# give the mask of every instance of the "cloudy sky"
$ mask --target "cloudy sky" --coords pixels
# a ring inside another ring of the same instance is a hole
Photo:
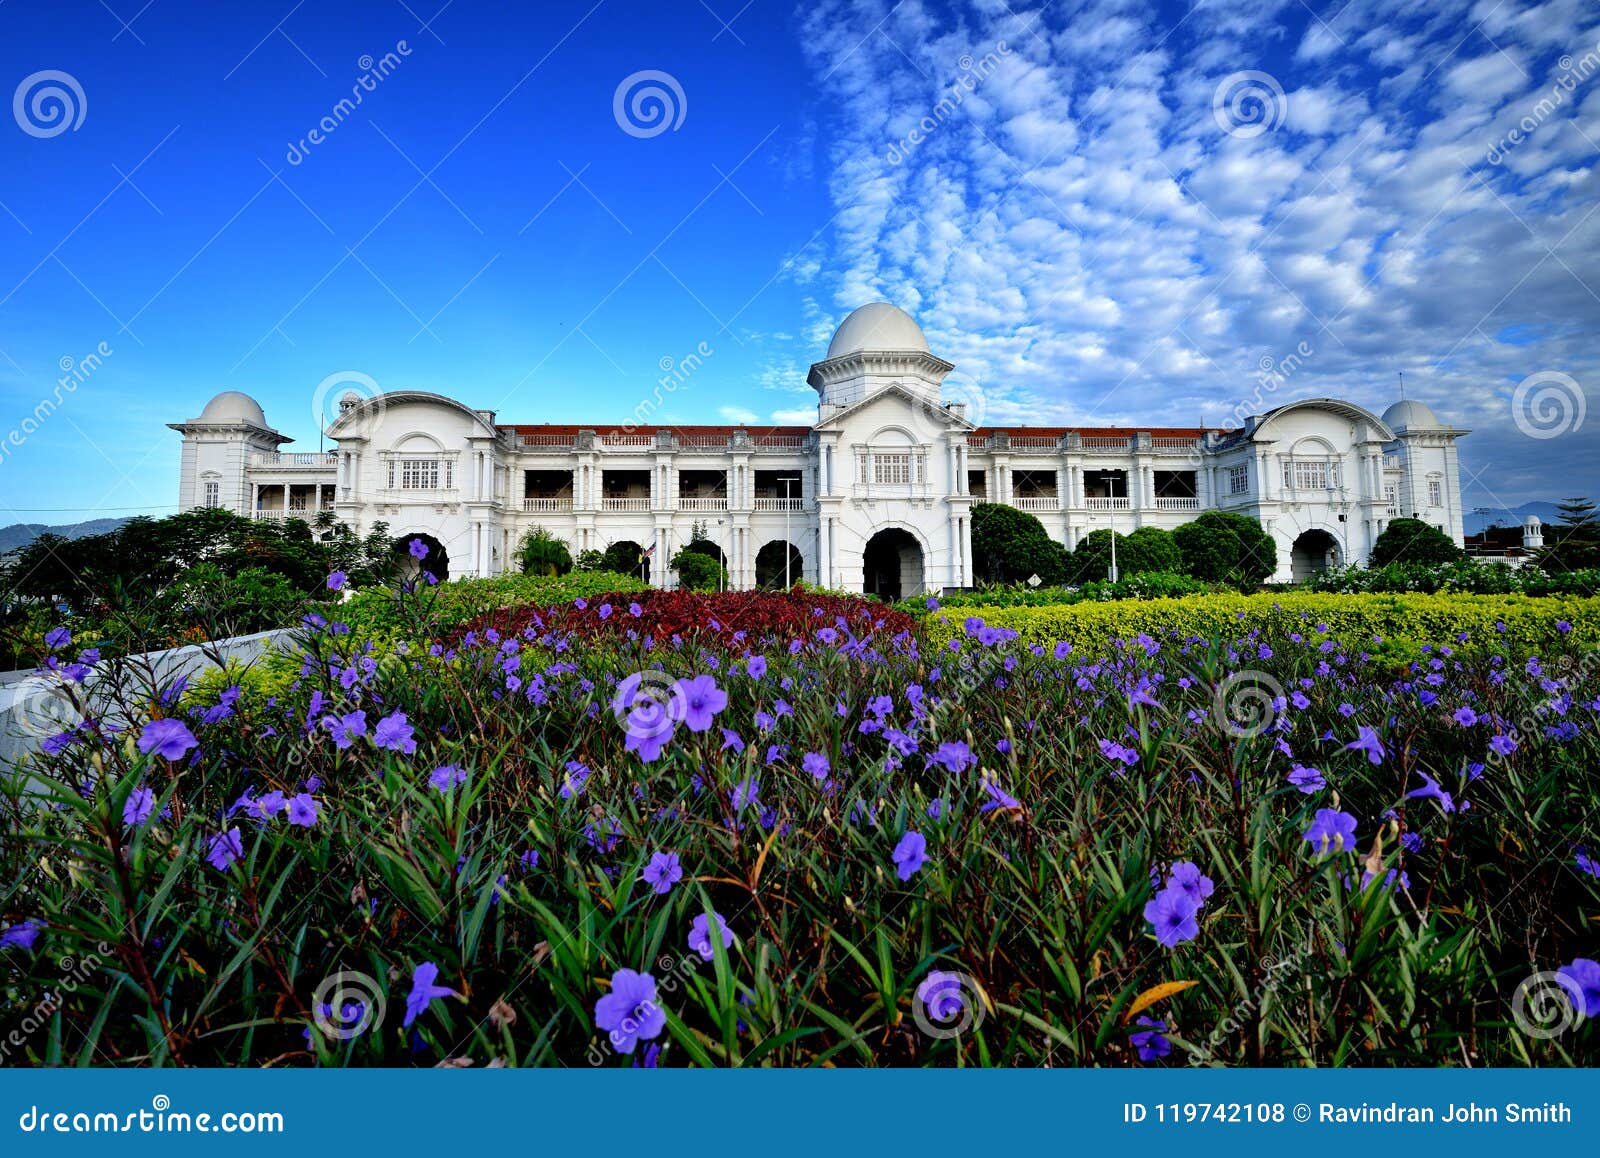
[[[1305,396],[1343,396],[1382,411],[1404,389],[1461,428],[1467,504],[1491,507],[1600,491],[1600,417],[1586,414],[1600,371],[1600,179],[1600,8],[1575,2],[1134,4],[824,0],[799,6],[754,0],[351,3],[11,0],[0,7],[0,79],[16,95],[0,130],[0,521],[69,522],[94,514],[169,511],[176,495],[178,440],[164,424],[193,416],[218,389],[243,389],[261,400],[272,423],[313,449],[330,379],[442,391],[516,422],[623,422],[651,399],[665,422],[809,421],[815,404],[804,373],[850,307],[877,298],[904,305],[958,369],[949,384],[992,424],[1234,425],[1237,415]],[[68,126],[31,99],[45,88],[66,96]]]

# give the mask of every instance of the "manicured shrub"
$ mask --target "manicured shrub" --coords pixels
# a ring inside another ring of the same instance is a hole
[[[1472,647],[1508,646],[1531,651],[1557,644],[1593,646],[1600,644],[1600,600],[1565,597],[1426,595],[1339,595],[1291,592],[1282,594],[1212,595],[1141,601],[1085,602],[1064,606],[1002,608],[977,612],[987,626],[1015,630],[1029,643],[1071,642],[1081,655],[1107,654],[1115,640],[1144,635],[1208,639],[1244,630],[1256,630],[1279,642],[1293,633],[1324,635],[1353,650],[1411,657],[1421,643],[1455,643],[1464,632]],[[931,645],[966,635],[965,617],[959,609],[928,617],[923,626]]]
[[[1276,545],[1257,520],[1230,512],[1207,511],[1191,522],[1181,525],[1171,533],[1181,555],[1183,571],[1192,577],[1210,582],[1226,583],[1244,590],[1254,589],[1277,569]]]
[[[1056,585],[1066,581],[1071,571],[1070,557],[1064,545],[1050,538],[1043,525],[1035,516],[1006,505],[987,503],[974,507],[971,522],[971,539],[974,574],[983,582],[1006,583],[1025,581],[1036,574],[1044,585]]]
[[[1463,558],[1463,551],[1443,531],[1418,519],[1401,517],[1394,519],[1387,525],[1374,544],[1369,556],[1369,567],[1382,567],[1391,563],[1434,564],[1448,563]]]
[[[357,591],[344,605],[324,611],[327,619],[347,624],[358,638],[418,636],[418,617],[425,614],[436,629],[450,629],[495,609],[531,605],[540,607],[596,594],[650,590],[647,584],[634,577],[605,571],[573,572],[563,576],[509,575],[485,579],[466,579],[413,590],[389,587],[374,587]]]
[[[678,552],[670,562],[671,569],[678,575],[680,586],[686,590],[698,592],[712,592],[724,589],[728,586],[727,572],[715,556],[694,549],[692,544]]]
[[[909,633],[914,625],[912,617],[863,596],[830,596],[801,591],[777,592],[741,591],[707,594],[678,590],[599,594],[542,608],[531,606],[483,615],[463,625],[453,636],[457,640],[493,631],[502,637],[522,636],[531,629],[538,633],[556,632],[584,639],[618,638],[664,642],[675,640],[716,641],[725,646],[741,643],[821,639],[829,644],[844,640],[884,639]]]
[[[1200,594],[1213,586],[1183,575],[1158,572],[1144,572],[1123,579],[1114,584],[1103,581],[1087,582],[1075,587],[1031,587],[1025,584],[985,587],[973,591],[952,593],[930,600],[925,597],[904,600],[895,606],[919,619],[939,611],[991,607],[1035,607],[1076,604],[1088,600],[1143,599],[1164,598]]]
[[[1157,527],[1142,527],[1126,535],[1116,533],[1116,560],[1119,577],[1128,577],[1147,572],[1175,573],[1182,569],[1182,556],[1171,534]],[[1113,531],[1107,527],[1092,532],[1080,540],[1070,558],[1076,583],[1106,580],[1109,574]]]

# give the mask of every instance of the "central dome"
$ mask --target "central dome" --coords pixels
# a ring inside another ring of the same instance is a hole
[[[840,324],[829,345],[826,356],[828,360],[865,351],[910,351],[928,353],[929,349],[925,336],[915,320],[903,310],[887,302],[873,302],[857,308]]]

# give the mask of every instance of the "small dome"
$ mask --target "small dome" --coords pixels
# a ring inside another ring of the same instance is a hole
[[[207,423],[246,423],[266,428],[267,424],[263,410],[253,398],[241,392],[229,390],[218,394],[207,403],[197,421]]]
[[[885,302],[874,302],[855,309],[839,326],[830,343],[826,356],[827,360],[864,351],[906,351],[929,352],[927,341],[920,327],[904,310]]]
[[[1412,400],[1405,400],[1394,404],[1385,411],[1382,417],[1385,424],[1394,430],[1439,428],[1443,425],[1431,409],[1423,403]]]

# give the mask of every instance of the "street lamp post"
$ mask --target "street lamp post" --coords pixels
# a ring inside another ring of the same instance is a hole
[[[793,548],[791,537],[791,516],[790,487],[795,480],[786,476],[781,481],[784,487],[785,539],[785,590],[789,590],[792,586],[791,579],[791,565]]]

